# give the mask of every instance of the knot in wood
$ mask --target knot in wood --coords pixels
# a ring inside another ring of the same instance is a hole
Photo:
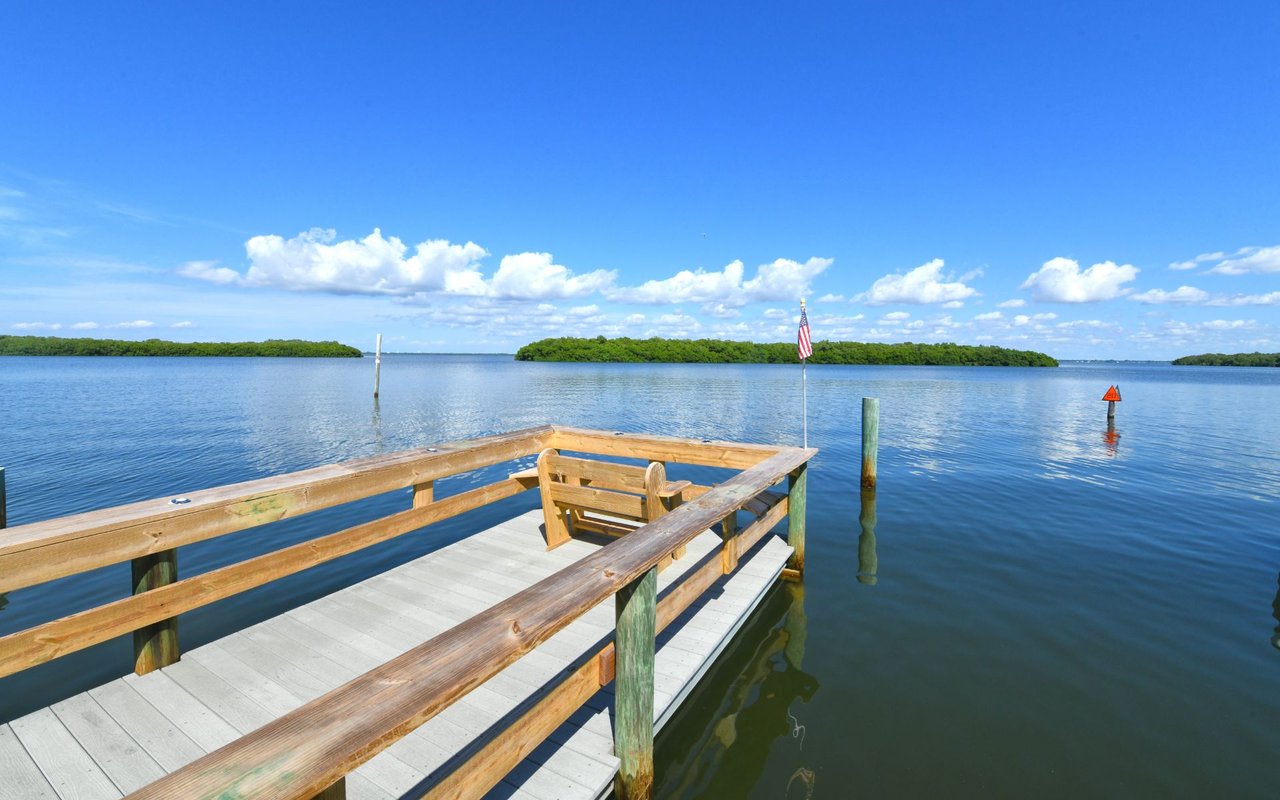
[[[518,635],[522,633],[522,629],[518,621],[519,620],[511,620],[511,630],[514,634]]]

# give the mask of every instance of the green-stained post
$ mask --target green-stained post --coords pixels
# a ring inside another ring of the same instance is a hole
[[[862,401],[862,448],[861,489],[866,490],[876,490],[877,480],[878,436],[879,414],[879,402],[877,398],[864,397]]]
[[[180,659],[176,616],[134,630],[135,673],[142,675],[176,662]],[[136,595],[175,582],[177,578],[176,550],[171,549],[132,559],[133,594]]]
[[[788,565],[803,576],[805,559],[805,537],[807,478],[807,462],[791,473],[789,480],[788,509],[788,542],[794,550]]]
[[[614,796],[620,800],[651,799],[654,785],[654,663],[655,655],[657,570],[655,566],[616,593],[616,634],[615,719],[614,728],[615,754],[620,762]]]

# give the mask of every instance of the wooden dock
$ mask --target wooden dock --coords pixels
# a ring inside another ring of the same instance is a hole
[[[191,495],[189,509],[143,504],[14,528],[0,543],[0,588],[95,567],[103,542],[136,561],[134,596],[0,639],[0,674],[7,674],[129,630],[137,630],[137,672],[0,726],[0,798],[233,797],[483,797],[559,798],[642,797],[652,790],[652,734],[666,722],[779,576],[802,568],[804,465],[814,451],[612,434],[550,427],[328,468]],[[544,508],[515,517],[432,553],[178,656],[175,614],[386,538],[526,489],[542,489]],[[245,509],[274,519],[385,490],[387,483],[416,487],[411,510],[190,579],[178,580],[172,547],[196,526],[205,538],[245,527]],[[648,470],[603,461],[586,465],[591,478],[527,472],[448,498],[434,498],[432,479],[541,452],[540,465],[576,461],[545,449],[652,462]],[[682,461],[744,470],[718,486],[662,484],[690,499],[631,501],[625,493],[645,491],[628,470],[662,477],[661,463]],[[790,544],[771,532],[791,507]],[[562,510],[549,484],[562,482],[572,503]],[[130,533],[143,533],[149,552],[129,551]],[[575,535],[559,544],[549,529],[561,524]],[[137,565],[169,564],[167,580]],[[768,490],[790,474],[790,495]],[[588,509],[608,515],[590,524]],[[56,568],[40,555],[61,555]]]

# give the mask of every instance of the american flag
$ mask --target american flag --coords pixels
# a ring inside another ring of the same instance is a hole
[[[803,361],[812,355],[812,346],[809,325],[805,308],[802,302],[802,311],[799,324],[798,337],[798,353],[799,359]]]

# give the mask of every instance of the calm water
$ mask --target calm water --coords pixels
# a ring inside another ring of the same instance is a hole
[[[1269,643],[1280,625],[1280,371],[1125,365],[1070,365],[1054,370],[818,366],[809,371],[810,441],[821,449],[810,476],[808,573],[802,590],[778,586],[658,741],[659,792],[665,797],[1034,796],[1274,796],[1280,740],[1280,652]],[[0,464],[7,466],[11,525],[331,462],[547,422],[767,442],[798,442],[799,367],[520,364],[503,357],[387,357],[381,405],[371,401],[372,360],[0,359]],[[464,536],[487,521],[536,505],[532,493],[183,616],[182,644],[191,647]],[[128,671],[131,645],[120,639],[0,682],[0,718],[6,719]],[[183,549],[179,562],[188,575],[406,506],[402,492]],[[0,600],[0,634],[123,595],[129,580],[124,565],[13,593]],[[860,397],[881,398],[880,491],[874,508],[862,507],[857,490]],[[1102,392],[1113,382],[1124,391],[1115,436],[1107,436]],[[475,474],[440,483],[445,495],[493,478]]]

